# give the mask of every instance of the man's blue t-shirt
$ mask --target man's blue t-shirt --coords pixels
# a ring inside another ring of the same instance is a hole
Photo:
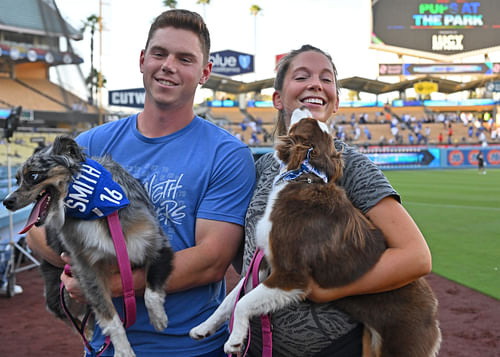
[[[80,135],[76,140],[92,158],[107,154],[143,183],[156,209],[158,218],[169,238],[174,251],[178,251],[195,245],[195,223],[197,218],[235,223],[243,226],[245,213],[251,197],[255,181],[255,170],[252,156],[248,147],[226,131],[197,116],[184,128],[168,136],[148,139],[137,130],[137,114],[129,117],[94,128]],[[169,321],[167,329],[160,333],[155,331],[149,320],[142,297],[137,297],[137,322],[126,331],[137,356],[157,356],[162,352],[185,356],[205,354],[223,345],[228,336],[227,327],[223,327],[213,336],[201,341],[192,340],[188,334],[190,329],[204,321],[211,315],[225,297],[225,281],[221,281],[186,291],[167,295],[165,306]],[[98,350],[104,340],[97,325],[92,345]],[[123,313],[122,298],[117,298],[114,302],[118,312]],[[103,355],[113,355],[111,346]]]

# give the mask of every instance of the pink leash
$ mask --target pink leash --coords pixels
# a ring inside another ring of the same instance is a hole
[[[136,305],[131,266],[121,226],[117,210],[106,217],[112,238],[115,250],[122,283],[124,303],[124,316],[122,320],[125,328],[132,326],[136,320]],[[66,314],[77,330],[80,334],[87,349],[92,353],[93,349],[84,335],[85,326],[89,314],[86,315],[80,328],[78,326],[75,320],[69,312],[64,301],[63,294],[64,285],[61,282],[60,291],[60,297],[63,308]],[[106,349],[110,345],[110,340],[107,335],[105,341],[102,347],[98,350],[96,356],[99,357]],[[67,275],[71,276],[71,270],[69,265],[65,265],[64,270]]]
[[[259,283],[259,269],[261,262],[264,257],[264,252],[258,248],[257,248],[255,253],[247,270],[243,283],[240,288],[231,317],[229,327],[231,332],[232,331],[234,319],[234,310],[238,301],[246,292],[246,287],[250,274],[252,275],[252,285],[254,289]],[[270,314],[260,316],[261,321],[262,341],[263,344],[262,349],[262,357],[272,357],[272,332]],[[243,356],[245,356],[249,349],[251,337],[251,330],[249,327],[247,346]]]

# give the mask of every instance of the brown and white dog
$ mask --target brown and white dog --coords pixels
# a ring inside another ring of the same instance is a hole
[[[275,154],[283,164],[285,172],[278,176],[269,197],[265,213],[257,226],[257,246],[264,251],[266,260],[271,265],[271,273],[264,281],[237,302],[234,312],[234,323],[232,332],[224,347],[226,353],[239,353],[245,341],[251,317],[269,313],[306,298],[313,282],[324,288],[346,285],[361,277],[375,265],[386,248],[385,237],[350,201],[342,188],[336,185],[343,173],[343,162],[340,153],[336,151],[332,137],[328,133],[325,125],[309,117],[302,118],[300,112],[294,114],[288,136],[280,138]],[[381,293],[348,297],[335,301],[337,307],[364,324],[365,332],[370,331],[371,344],[364,344],[364,355],[391,357],[425,357],[436,356],[440,347],[441,336],[437,315],[438,302],[424,277],[396,290]],[[243,279],[208,320],[190,331],[191,338],[201,339],[215,332],[220,325],[230,318]]]

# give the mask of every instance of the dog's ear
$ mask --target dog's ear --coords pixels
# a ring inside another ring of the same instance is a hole
[[[276,147],[276,154],[279,159],[285,163],[288,170],[293,170],[298,169],[303,161],[305,160],[309,146],[304,145],[302,142],[303,141],[301,137],[293,134],[289,134],[288,136],[283,136],[279,137],[280,142]]]
[[[336,151],[333,139],[330,135],[323,131],[318,127],[314,132],[313,145],[313,149],[310,155],[310,161],[313,166],[322,171],[327,175],[329,181],[336,182],[343,176],[343,163],[340,153]]]
[[[305,145],[298,142],[296,142],[296,143],[291,149],[289,159],[287,165],[288,170],[295,170],[300,168],[303,161],[306,159],[308,151],[311,147],[309,145]]]
[[[75,160],[75,161],[80,162],[85,161],[85,156],[83,152],[75,140],[68,136],[59,136],[55,139],[52,150],[52,154],[57,155],[61,155],[68,156]]]
[[[289,158],[291,147],[293,146],[293,142],[289,136],[281,136],[277,138],[279,140],[275,150],[276,150],[276,155],[279,159],[285,163],[289,162]]]

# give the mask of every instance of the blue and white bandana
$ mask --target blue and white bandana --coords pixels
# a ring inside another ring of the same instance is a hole
[[[310,153],[314,148],[309,148],[307,154],[306,159],[301,163],[301,167],[299,169],[287,171],[286,165],[282,161],[280,164],[280,171],[279,175],[275,177],[274,183],[275,185],[281,181],[290,181],[295,179],[301,175],[307,173],[312,173],[320,178],[326,183],[329,181],[325,173],[317,169],[311,165],[309,161]]]
[[[65,199],[66,213],[72,217],[86,220],[90,220],[105,217],[117,210],[127,206],[130,203],[120,185],[113,180],[111,173],[96,161],[87,158],[82,164],[80,172],[74,176],[68,190],[68,194]]]

